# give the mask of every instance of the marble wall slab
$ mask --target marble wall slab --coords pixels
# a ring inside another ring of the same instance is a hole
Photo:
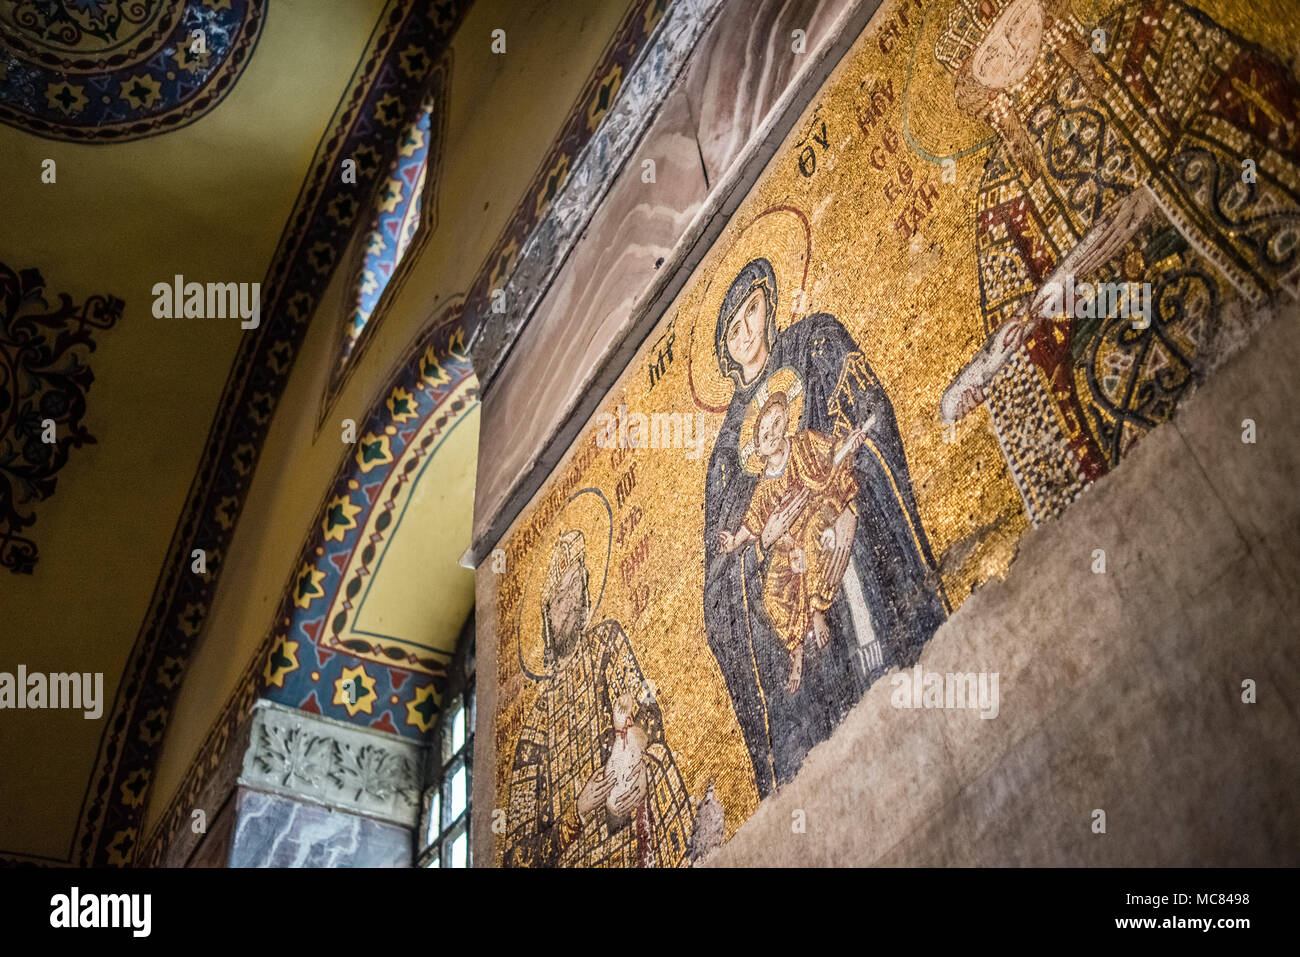
[[[649,42],[627,72],[612,105],[587,143],[583,146],[556,197],[523,246],[502,289],[507,307],[503,314],[487,309],[482,302],[470,302],[464,317],[471,355],[482,389],[487,392],[516,343],[519,331],[528,321],[577,238],[603,200],[612,179],[646,131],[661,104],[663,92],[672,85],[724,0],[678,0],[670,5]]]
[[[793,83],[821,46],[834,35],[838,18],[853,4],[847,0],[764,0],[758,3],[732,4],[723,11],[714,30],[702,40],[684,78],[684,88],[695,114],[697,142],[711,182],[716,183],[724,176],[775,107],[781,94]],[[802,54],[795,52],[797,30],[804,30]]]
[[[326,807],[240,787],[238,797],[238,818],[229,860],[229,867],[411,867],[413,862],[413,836],[410,830]]]

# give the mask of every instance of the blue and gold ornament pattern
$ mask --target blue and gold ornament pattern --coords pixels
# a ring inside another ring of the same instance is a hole
[[[419,739],[428,731],[437,713],[450,655],[436,653],[414,642],[354,631],[356,616],[396,527],[394,517],[411,494],[421,466],[436,454],[440,442],[477,406],[477,386],[465,348],[463,332],[453,321],[391,383],[367,420],[359,425],[357,446],[329,491],[282,603],[263,675],[267,698],[311,712]]]
[[[75,3],[12,0],[0,5],[0,122],[51,139],[79,142],[126,142],[184,127],[213,109],[233,87],[250,61],[267,16],[267,0],[132,0],[79,0]]]

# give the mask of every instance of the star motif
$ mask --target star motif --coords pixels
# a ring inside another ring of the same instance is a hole
[[[200,53],[192,53],[189,44],[178,44],[173,58],[176,62],[178,68],[188,73],[195,74],[208,66],[211,59],[211,51],[206,49]]]
[[[368,675],[362,665],[354,668],[344,668],[341,677],[334,681],[334,692],[332,704],[346,708],[349,717],[363,712],[368,715],[373,714],[373,706],[378,697],[375,688],[375,679]]]
[[[327,242],[316,242],[309,253],[309,260],[316,272],[323,275],[333,267],[335,260],[335,247]]]
[[[357,164],[358,171],[368,175],[378,167],[380,160],[379,153],[373,145],[365,144],[355,150],[353,156]]]
[[[558,193],[567,176],[569,161],[568,155],[562,155],[546,177],[545,186],[539,193],[536,208],[536,213],[539,218]]]
[[[415,726],[422,732],[428,732],[432,727],[437,714],[440,710],[435,699],[433,685],[429,684],[417,689],[413,700],[406,703],[407,718],[405,724]]]
[[[286,676],[298,668],[300,664],[297,655],[300,642],[290,640],[284,635],[278,637],[269,655],[264,673],[267,686],[274,686],[283,688]]]
[[[386,402],[394,423],[400,424],[417,416],[414,397],[399,385],[388,398]]]
[[[51,84],[46,91],[46,100],[50,107],[59,109],[66,115],[70,116],[78,112],[86,106],[87,100],[84,94],[84,87],[75,86],[66,81],[59,83]]]
[[[122,784],[120,789],[122,802],[125,806],[133,808],[140,807],[143,803],[149,779],[149,773],[147,769],[137,768]]]
[[[374,117],[381,124],[385,126],[396,126],[402,119],[401,100],[394,94],[388,94],[381,98],[375,107]]]
[[[325,596],[321,584],[326,574],[308,563],[304,563],[296,576],[294,591],[294,603],[296,607],[304,609],[308,608],[312,600]]]
[[[162,96],[161,84],[145,72],[125,81],[122,85],[122,96],[133,110],[150,109]]]
[[[188,637],[194,637],[198,632],[201,626],[206,609],[200,604],[188,603],[185,610],[178,618],[178,625],[183,633]]]
[[[420,361],[420,369],[422,378],[431,385],[435,386],[444,384],[450,381],[450,377],[444,369],[434,347],[429,346]]]
[[[424,73],[428,65],[428,56],[424,50],[416,46],[411,46],[399,53],[400,67],[402,72],[411,77],[418,77]]]
[[[593,97],[588,109],[587,125],[589,130],[594,130],[613,102],[621,86],[622,70],[621,65],[615,64],[611,71],[601,83]]]
[[[167,714],[163,708],[152,709],[139,726],[139,738],[145,745],[152,745],[161,740],[165,728]]]
[[[358,449],[355,458],[363,473],[367,473],[378,465],[390,463],[393,461],[388,435],[377,436],[372,433],[367,433],[358,444]]]
[[[356,203],[353,197],[344,193],[335,197],[330,203],[327,208],[330,217],[341,226],[348,226],[356,216]]]
[[[395,178],[390,178],[385,182],[380,191],[376,206],[379,211],[386,213],[393,213],[401,201],[403,194],[401,181]]]
[[[108,862],[110,866],[119,867],[125,866],[131,862],[131,855],[136,843],[137,830],[133,828],[128,828],[117,832],[108,848]]]
[[[168,688],[176,688],[184,671],[184,664],[180,658],[168,656],[158,668],[157,679],[160,684]]]
[[[326,509],[325,516],[322,523],[325,541],[343,541],[345,536],[346,532],[357,527],[355,518],[363,509],[359,506],[353,505],[348,495],[340,495],[331,500]]]
[[[403,137],[399,146],[398,155],[407,158],[412,157],[425,147],[427,141],[425,132],[418,123],[409,127]],[[421,119],[428,117],[427,111]]]

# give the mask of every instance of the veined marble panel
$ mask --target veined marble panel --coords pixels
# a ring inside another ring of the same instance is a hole
[[[239,795],[238,818],[229,860],[229,867],[410,867],[413,860],[412,832],[405,828],[259,791],[241,789]]]
[[[524,245],[504,288],[507,311],[503,314],[491,313],[486,302],[470,303],[464,319],[469,335],[469,347],[481,388],[486,392],[511,351],[520,329],[527,323],[576,241],[605,196],[615,174],[621,169],[650,125],[663,100],[663,91],[670,87],[724,0],[677,0],[669,8],[650,43],[633,66],[599,128],[583,148],[557,197]]]

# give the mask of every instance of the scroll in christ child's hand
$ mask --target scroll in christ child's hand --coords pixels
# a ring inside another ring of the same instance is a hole
[[[833,465],[839,465],[844,458],[862,445],[865,441],[870,430],[875,423],[876,417],[874,413],[867,418],[863,425],[849,433],[845,441],[837,451],[833,460]]]
[[[800,487],[775,510],[765,524],[761,534],[761,543],[764,548],[770,548],[786,534],[797,518],[811,496],[811,491],[806,487]]]

